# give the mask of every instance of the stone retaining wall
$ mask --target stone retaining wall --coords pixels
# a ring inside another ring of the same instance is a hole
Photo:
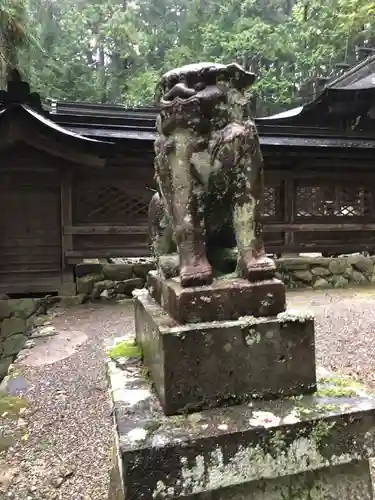
[[[9,367],[17,355],[23,348],[28,340],[29,332],[40,323],[37,316],[46,312],[46,299],[34,299],[30,298],[20,299],[10,299],[3,295],[0,301],[0,382],[7,373]]]
[[[352,255],[332,258],[317,257],[311,258],[304,257],[288,258],[281,258],[276,261],[277,265],[277,277],[283,280],[287,287],[292,289],[304,287],[317,289],[344,288],[359,285],[375,285],[375,257],[367,257],[363,255]]]
[[[315,257],[284,257],[276,260],[277,270],[277,277],[283,281],[289,289],[302,288],[327,289],[332,288],[343,288],[358,285],[375,285],[375,257],[368,257],[361,254],[333,258]],[[76,265],[77,292],[85,296],[86,300],[107,300],[114,299],[119,300],[132,297],[133,290],[144,286],[148,271],[155,268],[154,260],[146,258],[129,259],[117,259],[117,263],[101,262],[84,263]]]

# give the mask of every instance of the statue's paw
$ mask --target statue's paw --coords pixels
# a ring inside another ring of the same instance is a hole
[[[253,255],[249,255],[241,258],[239,262],[239,267],[244,278],[252,282],[256,281],[260,281],[264,280],[271,279],[275,276],[276,268],[275,262],[271,259],[264,255],[257,257]]]
[[[213,279],[213,275],[211,266],[207,263],[199,263],[194,265],[188,265],[181,267],[180,275],[180,279],[182,287],[192,287],[208,285],[212,283]]]

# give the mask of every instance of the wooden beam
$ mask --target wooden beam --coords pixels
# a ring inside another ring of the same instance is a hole
[[[148,228],[147,223],[143,225],[132,226],[126,225],[96,225],[74,226],[70,225],[64,226],[63,231],[64,235],[86,235],[95,234],[99,235],[112,234],[148,234]]]
[[[335,223],[318,224],[314,223],[298,224],[279,224],[275,223],[265,224],[264,222],[264,231],[270,233],[270,232],[291,231],[297,232],[298,231],[308,232],[309,231],[371,231],[375,230],[375,223],[345,223],[341,224]]]

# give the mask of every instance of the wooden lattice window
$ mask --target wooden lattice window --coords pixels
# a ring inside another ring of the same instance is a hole
[[[88,182],[76,189],[74,199],[74,221],[84,223],[117,223],[121,224],[126,223],[133,225],[141,220],[147,222],[148,205],[152,194],[146,188],[142,189],[137,186],[127,183],[115,184],[113,181],[107,184],[103,182]]]
[[[351,187],[340,185],[335,185],[301,185],[297,186],[295,204],[297,217],[354,217],[352,216],[362,217],[371,215],[373,211],[373,193],[363,187]]]
[[[262,217],[270,217],[275,218],[277,214],[277,189],[274,187],[264,186],[264,194],[262,208]]]

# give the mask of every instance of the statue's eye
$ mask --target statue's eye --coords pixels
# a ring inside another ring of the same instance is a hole
[[[206,84],[203,82],[198,82],[198,83],[194,85],[194,88],[197,92],[203,90],[205,87],[206,89]]]

